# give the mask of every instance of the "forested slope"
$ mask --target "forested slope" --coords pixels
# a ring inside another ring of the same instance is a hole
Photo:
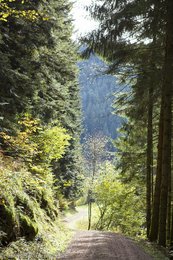
[[[72,5],[67,1],[10,1],[0,2],[0,51],[1,55],[0,66],[0,182],[0,245],[5,249],[4,253],[0,258],[17,257],[21,250],[22,259],[34,258],[38,247],[43,245],[43,250],[38,253],[43,259],[60,250],[67,237],[60,237],[66,231],[62,231],[57,221],[60,210],[64,209],[77,197],[80,186],[81,175],[78,163],[78,152],[80,129],[80,106],[79,89],[77,81],[77,55],[76,49],[71,39],[72,31],[71,19],[69,15]],[[16,241],[15,247],[5,248],[10,243]],[[25,241],[33,241],[33,243],[28,243]]]
[[[83,132],[82,136],[83,138],[90,135],[93,136],[99,133],[104,136],[110,137],[114,139],[117,137],[117,130],[121,124],[121,120],[119,116],[114,114],[113,104],[114,98],[113,94],[123,87],[121,87],[118,84],[115,77],[107,74],[105,72],[108,66],[95,55],[93,53],[88,60],[85,60],[78,63],[80,75],[79,76],[80,90],[82,102],[83,122]]]

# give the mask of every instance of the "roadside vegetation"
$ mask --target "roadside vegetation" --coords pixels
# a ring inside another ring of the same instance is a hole
[[[55,186],[55,179],[51,170],[50,163],[53,158],[61,158],[64,152],[70,138],[63,128],[59,127],[51,127],[45,130],[39,125],[39,121],[31,119],[30,115],[25,115],[19,122],[19,130],[15,137],[10,136],[2,131],[0,134],[3,139],[6,146],[6,151],[15,153],[17,157],[7,156],[2,150],[0,154],[0,175],[1,179],[0,188],[0,241],[1,252],[0,259],[10,259],[10,257],[17,259],[45,259],[50,258],[65,248],[66,243],[70,237],[70,233],[59,221],[59,215],[60,201],[64,201],[59,196],[59,188]]]

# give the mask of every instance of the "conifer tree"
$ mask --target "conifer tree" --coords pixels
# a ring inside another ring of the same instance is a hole
[[[172,32],[169,31],[172,24],[171,14],[172,10],[172,5],[171,1],[140,0],[126,1],[101,1],[90,8],[91,15],[100,22],[100,27],[86,38],[85,41],[89,46],[86,54],[93,50],[105,57],[111,64],[108,72],[123,74],[124,80],[128,83],[131,78],[132,94],[128,96],[119,99],[119,105],[128,106],[125,112],[129,119],[126,124],[130,125],[130,129],[134,134],[134,141],[138,133],[134,131],[136,124],[140,127],[140,118],[145,121],[147,127],[145,136],[143,138],[146,148],[146,162],[144,166],[147,175],[146,180],[147,196],[147,236],[152,239],[157,239],[161,245],[166,245],[166,228],[170,229],[169,225],[170,221],[170,199],[168,202],[168,197],[171,191],[169,183],[171,176],[171,108],[172,84],[171,72],[172,66],[172,50],[170,42],[172,41]],[[153,188],[153,181],[152,172],[154,167],[152,158],[156,156],[156,151],[158,141],[158,153],[156,179],[154,202],[154,207],[152,206]],[[159,214],[159,230],[158,232],[155,224],[154,224]],[[128,143],[133,147],[134,143]],[[160,119],[157,118],[160,112]],[[140,99],[136,99],[139,94]],[[143,168],[142,163],[139,167]],[[126,167],[129,167],[129,161]],[[151,233],[149,233],[151,225]],[[155,138],[156,142],[153,142]]]
[[[65,128],[72,137],[71,142],[66,155],[58,168],[54,165],[57,177],[60,183],[61,178],[72,180],[73,185],[69,186],[68,189],[73,190],[77,189],[77,184],[73,179],[77,179],[78,171],[76,164],[77,156],[74,152],[79,143],[80,125],[80,113],[79,90],[77,79],[76,61],[77,62],[76,48],[71,38],[72,33],[72,29],[71,19],[69,15],[72,4],[65,0],[57,1],[50,0],[48,1],[26,1],[21,5],[16,1],[12,2],[12,6],[22,11],[24,9],[31,9],[38,13],[38,18],[34,21],[23,17],[9,16],[7,21],[1,21],[1,33],[0,50],[1,54],[0,69],[1,78],[0,89],[0,108],[1,130],[10,132],[11,134],[15,132],[16,123],[21,114],[28,112],[35,118],[40,118],[42,125],[46,126],[49,122],[53,125],[60,125]]]

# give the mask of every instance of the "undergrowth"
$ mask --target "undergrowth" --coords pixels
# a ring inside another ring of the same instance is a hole
[[[160,246],[155,243],[152,243],[147,241],[143,239],[135,239],[135,242],[142,248],[150,255],[151,255],[153,259],[158,260],[167,260],[169,259],[167,252],[168,251],[164,248]]]
[[[27,260],[40,259],[56,259],[57,254],[65,249],[66,243],[71,238],[71,233],[65,229],[58,219],[59,217],[59,207],[56,189],[54,187],[54,179],[52,174],[49,169],[40,171],[35,168],[28,171],[24,164],[19,161],[6,157],[0,154],[0,236],[0,260],[15,259]]]
[[[98,211],[97,207],[93,202],[92,207],[92,215],[91,226],[91,230],[95,230],[96,228],[96,224],[98,221],[99,216],[98,215]],[[77,221],[76,225],[77,229],[82,230],[87,230],[88,228],[88,215],[86,215],[86,216],[81,219],[82,220]],[[88,207],[88,205],[85,205],[77,207],[78,210],[78,208],[81,209],[87,209]]]
[[[8,246],[1,248],[0,257],[1,260],[13,259],[16,260],[39,260],[48,259],[52,260],[57,259],[57,257],[60,253],[64,251],[72,235],[69,231],[63,227],[61,222],[60,224],[58,220],[53,223],[40,223],[40,225],[44,226],[44,230],[40,231],[39,235],[33,240],[35,241],[26,241],[26,239],[22,238],[18,239],[18,240],[11,243]]]

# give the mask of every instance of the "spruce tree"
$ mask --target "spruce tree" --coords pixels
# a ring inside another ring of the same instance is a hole
[[[22,6],[16,1],[12,2],[12,7],[20,10],[32,8],[38,15],[36,20],[28,19],[24,17],[9,16],[7,21],[1,21],[1,35],[0,50],[1,54],[0,69],[1,78],[0,89],[0,108],[1,130],[9,133],[14,134],[17,120],[24,113],[30,113],[33,117],[41,120],[42,125],[46,127],[47,124],[60,125],[65,128],[72,137],[70,146],[64,159],[65,161],[60,162],[57,169],[55,162],[54,167],[59,184],[59,183],[66,189],[64,183],[61,183],[61,179],[70,179],[71,185],[67,188],[73,191],[77,189],[78,170],[76,150],[79,144],[80,124],[80,112],[79,89],[77,81],[77,70],[76,65],[77,59],[76,48],[71,38],[72,34],[72,27],[71,18],[69,14],[72,7],[72,4],[65,0],[57,1],[50,0],[48,1],[25,1]]]
[[[157,1],[153,0],[127,1],[102,1],[98,4],[91,6],[90,11],[92,16],[100,22],[99,29],[90,34],[84,40],[89,46],[86,54],[94,50],[111,62],[109,72],[123,75],[124,80],[128,83],[131,78],[132,94],[129,96],[119,100],[119,105],[128,105],[129,110],[124,110],[129,119],[126,125],[130,125],[130,130],[134,132],[136,124],[140,127],[140,119],[145,120],[145,124],[147,125],[145,137],[143,139],[146,146],[146,162],[145,166],[147,178],[146,176],[147,199],[146,203],[147,211],[147,236],[152,239],[158,239],[161,245],[166,245],[166,224],[170,230],[170,198],[171,188],[169,182],[171,179],[171,110],[172,83],[171,72],[172,66],[172,50],[170,42],[172,41],[172,34],[171,30],[172,22],[171,18],[172,6],[171,0]],[[153,157],[156,157],[156,151],[158,141],[158,152],[155,192],[154,197],[154,206],[152,211],[153,183],[153,179],[152,172],[156,165],[153,165]],[[159,214],[159,232],[154,224]],[[139,94],[139,100],[135,99]],[[135,132],[136,137],[139,133]],[[157,118],[160,113],[160,119]],[[131,143],[132,148],[135,145]],[[143,168],[141,163],[139,167]],[[151,233],[149,234],[151,224]]]

